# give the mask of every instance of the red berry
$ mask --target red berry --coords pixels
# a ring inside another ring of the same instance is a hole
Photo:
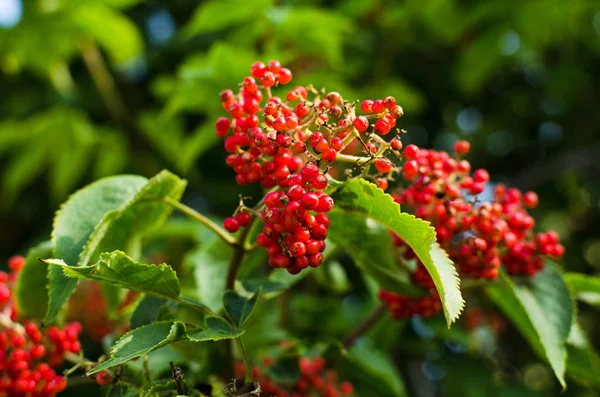
[[[387,173],[391,171],[393,167],[392,163],[389,159],[385,158],[375,159],[375,167],[379,173]]]
[[[372,107],[373,103],[373,101],[371,100],[364,100],[361,104],[361,111],[365,113],[372,113],[373,111]]]
[[[289,69],[285,68],[281,68],[277,74],[277,79],[280,84],[288,84],[292,79],[292,73]]]
[[[403,152],[404,156],[407,160],[415,160],[419,153],[419,148],[415,145],[411,144],[407,146],[406,146]]]
[[[225,229],[229,232],[234,233],[238,231],[240,227],[240,225],[239,221],[232,217],[229,217],[225,219],[223,224]]]
[[[469,152],[470,148],[470,143],[464,140],[460,140],[454,143],[454,150],[458,155],[463,156],[467,154]]]
[[[236,219],[238,222],[240,226],[244,227],[248,225],[251,221],[252,218],[250,214],[246,212],[239,212],[236,217]]]
[[[390,131],[390,127],[389,123],[383,120],[377,120],[377,122],[375,124],[375,129],[379,134],[383,135],[387,135]]]
[[[523,196],[523,201],[526,207],[530,208],[534,208],[537,207],[539,200],[538,196],[535,192],[529,191],[531,192],[526,192]]]
[[[112,381],[112,375],[107,371],[99,371],[101,372],[97,373],[96,378],[95,378],[98,385],[103,386],[104,386],[108,384]]]
[[[337,157],[337,153],[335,149],[333,148],[328,148],[328,149],[324,151],[321,157],[323,161],[327,162],[331,162],[335,161]]]
[[[366,131],[367,130],[369,126],[369,122],[367,118],[363,116],[359,116],[354,120],[353,124],[357,131],[362,132]]]
[[[319,202],[319,197],[316,195],[312,193],[306,193],[302,196],[301,201],[301,203],[304,208],[309,210],[313,210],[314,209],[318,206]]]
[[[262,76],[265,72],[266,71],[266,67],[264,63],[260,62],[255,62],[251,67],[251,74],[256,78],[261,78]]]

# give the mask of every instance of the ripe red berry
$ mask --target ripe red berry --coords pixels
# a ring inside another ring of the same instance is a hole
[[[329,148],[325,151],[324,151],[321,157],[323,161],[327,162],[331,162],[335,161],[337,157],[337,153],[335,149],[333,148]]]
[[[354,120],[353,124],[357,131],[362,132],[366,131],[367,130],[369,126],[369,122],[367,118],[363,116],[359,116]]]
[[[460,140],[454,143],[454,150],[458,155],[463,156],[467,154],[469,152],[470,148],[470,143],[464,140]]]
[[[387,173],[391,171],[393,167],[392,163],[389,159],[385,158],[375,159],[375,167],[379,173]]]
[[[372,106],[374,101],[366,99],[368,100],[364,100],[361,104],[361,111],[365,113],[372,113],[373,111]]]
[[[534,208],[537,207],[539,200],[538,196],[535,192],[529,191],[530,192],[526,192],[523,196],[523,201],[526,207],[530,208]]]
[[[281,68],[277,74],[277,79],[280,84],[288,84],[292,79],[292,73],[289,69],[285,68]]]
[[[266,71],[266,67],[264,63],[260,62],[255,62],[251,67],[251,74],[256,78],[261,78],[265,72]]]
[[[377,120],[377,122],[375,124],[375,129],[379,134],[383,135],[387,135],[390,131],[391,128],[390,127],[389,123],[384,120]]]
[[[26,261],[24,257],[19,255],[17,255],[9,258],[8,263],[10,269],[14,272],[19,272],[25,264]]]
[[[236,219],[232,217],[229,217],[224,220],[223,225],[225,229],[229,232],[234,233],[238,231],[240,227],[240,223]]]
[[[301,203],[304,208],[308,210],[312,210],[316,208],[318,206],[319,202],[319,197],[316,195],[312,193],[306,193],[302,196],[301,201]]]
[[[401,150],[403,146],[401,141],[399,139],[395,138],[390,141],[390,144],[392,148],[392,149],[397,151]]]
[[[419,148],[415,145],[411,144],[407,146],[406,146],[403,152],[404,156],[407,160],[415,160],[419,153]]]
[[[381,113],[386,109],[382,100],[375,100],[372,105],[372,109],[373,113]]]
[[[236,216],[236,220],[237,220],[240,226],[244,227],[248,225],[251,221],[252,218],[250,214],[246,212],[239,212]]]
[[[103,386],[104,386],[110,383],[112,379],[112,375],[107,371],[100,371],[96,376],[96,381],[98,385]]]

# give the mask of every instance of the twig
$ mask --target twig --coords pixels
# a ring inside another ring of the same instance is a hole
[[[234,246],[237,244],[235,238],[232,236],[219,226],[208,218],[189,207],[171,198],[167,197],[163,199],[163,201],[183,213],[198,221],[206,226],[222,238],[227,244]]]
[[[343,338],[342,345],[347,348],[360,336],[370,329],[383,315],[386,312],[387,308],[383,302],[375,310],[371,315],[370,315],[361,323]]]
[[[115,123],[123,127],[129,124],[129,116],[126,109],[125,104],[117,89],[115,81],[111,75],[108,67],[105,62],[99,49],[93,41],[89,40],[84,42],[80,45],[80,51],[84,62],[109,112]]]

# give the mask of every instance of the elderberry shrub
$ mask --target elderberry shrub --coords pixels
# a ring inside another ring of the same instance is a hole
[[[49,327],[42,332],[34,322],[21,320],[14,304],[13,297],[13,289],[17,274],[25,264],[25,258],[21,256],[13,256],[9,261],[10,273],[0,272],[0,395],[13,396],[28,396],[51,397],[64,390],[67,384],[66,378],[57,375],[55,370],[63,365],[65,353],[79,353],[82,348],[78,339],[81,331],[81,325],[75,322],[67,324],[63,329],[53,326]]]
[[[362,101],[358,109],[336,92],[318,91],[311,86],[296,86],[283,97],[274,96],[271,89],[292,82],[292,72],[277,61],[257,62],[251,66],[251,76],[244,78],[237,93],[227,89],[220,94],[223,107],[230,115],[216,120],[216,134],[225,139],[224,146],[229,154],[225,162],[235,171],[238,184],[259,183],[269,191],[254,210],[241,205],[223,224],[231,234],[250,224],[254,215],[259,217],[264,226],[256,242],[268,252],[270,266],[296,274],[308,267],[317,267],[322,264],[330,218],[326,215],[335,204],[325,190],[329,184],[327,174],[360,177],[373,181],[380,189],[387,190],[397,173],[405,183],[390,192],[403,209],[431,223],[436,229],[438,243],[446,250],[462,276],[494,280],[502,265],[509,274],[532,277],[543,268],[545,257],[559,258],[565,253],[556,232],[533,233],[535,222],[527,210],[537,206],[539,197],[533,192],[522,193],[517,189],[496,184],[492,201],[483,202],[477,196],[485,190],[491,176],[484,168],[471,172],[471,164],[462,158],[471,150],[468,141],[456,141],[453,154],[402,144],[401,135],[407,131],[395,129],[397,120],[404,114],[394,97]],[[379,295],[395,318],[436,315],[442,308],[431,276],[410,247],[394,234],[395,245],[402,262],[415,259],[417,264],[411,280],[426,291],[423,297],[406,297],[382,290]],[[353,163],[351,168],[339,167],[340,162]]]

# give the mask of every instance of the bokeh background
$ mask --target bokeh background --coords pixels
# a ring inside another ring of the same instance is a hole
[[[184,201],[195,208],[222,217],[232,213],[239,193],[259,195],[254,190],[235,186],[232,171],[224,165],[225,153],[213,132],[213,120],[222,114],[217,93],[240,82],[254,60],[278,59],[293,70],[296,83],[309,83],[341,92],[347,100],[394,96],[406,112],[398,125],[409,131],[404,142],[448,150],[456,139],[468,139],[473,146],[469,159],[475,167],[487,167],[494,180],[539,192],[541,205],[533,212],[541,229],[556,228],[568,249],[563,263],[566,270],[593,273],[600,271],[600,102],[600,3],[596,0],[489,0],[485,1],[433,0],[228,1],[104,0],[0,0],[0,259],[5,259],[48,237],[55,209],[74,191],[97,178],[118,173],[135,173],[150,177],[165,167],[190,180]],[[501,349],[519,366],[508,371],[520,386],[508,391],[498,386],[501,376],[492,362],[467,361],[459,346],[439,339],[435,331],[416,321],[401,332],[402,339],[426,341],[398,354],[409,361],[401,370],[414,395],[477,395],[484,390],[500,395],[530,395],[559,393],[548,367],[539,362],[515,330],[507,330],[507,341],[491,349]],[[591,335],[598,335],[598,316],[591,307],[581,307],[581,321]],[[594,396],[595,389],[572,385],[567,395]],[[310,307],[309,300],[297,304]]]

